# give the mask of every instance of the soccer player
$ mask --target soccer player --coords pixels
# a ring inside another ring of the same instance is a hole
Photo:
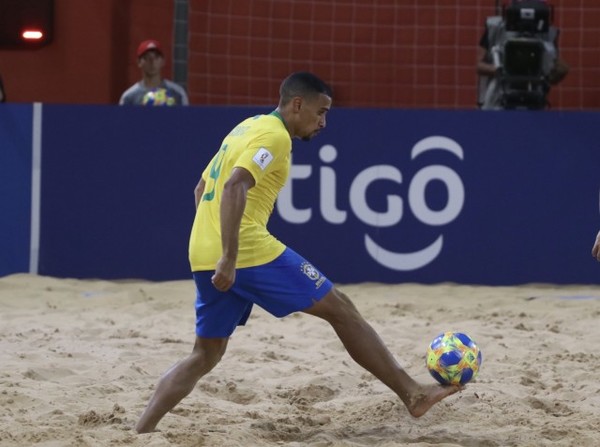
[[[462,387],[418,383],[399,365],[373,328],[367,323],[347,296],[340,291],[314,266],[268,232],[266,226],[277,196],[288,178],[291,162],[292,138],[309,140],[325,128],[327,115],[332,105],[332,91],[324,82],[311,73],[300,72],[292,74],[281,83],[279,106],[270,114],[251,117],[240,123],[225,137],[219,150],[204,171],[195,189],[196,213],[189,244],[189,256],[197,291],[196,306],[196,340],[191,354],[168,370],[160,380],[156,390],[135,428],[140,433],[152,432],[163,416],[192,391],[199,379],[215,367],[225,352],[229,338],[237,326],[245,324],[255,303],[277,317],[282,317],[294,312],[303,312],[323,319],[331,325],[352,358],[396,393],[414,418],[423,415],[437,402],[462,389]]]
[[[600,260],[600,232],[599,232],[596,237],[596,239],[592,249],[592,256],[596,258],[599,262]]]

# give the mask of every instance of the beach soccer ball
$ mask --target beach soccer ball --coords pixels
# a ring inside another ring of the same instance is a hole
[[[170,106],[175,105],[175,98],[169,95],[166,89],[162,88],[158,88],[149,91],[145,94],[142,100],[142,105],[149,106]]]
[[[444,385],[464,385],[476,377],[479,371],[482,361],[482,354],[475,342],[466,334],[458,332],[444,332],[436,337],[430,344],[427,349],[426,365],[431,375],[440,383]]]

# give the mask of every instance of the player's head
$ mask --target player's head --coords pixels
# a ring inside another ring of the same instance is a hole
[[[282,81],[280,88],[280,104],[284,105],[290,102],[295,97],[312,98],[316,98],[320,93],[332,98],[332,90],[328,85],[314,74],[307,72],[297,72],[290,75]]]
[[[164,56],[162,48],[159,42],[155,40],[145,40],[138,45],[137,53],[138,65],[146,77],[147,76],[151,76],[159,74],[164,64]]]
[[[310,139],[326,126],[326,114],[331,107],[332,97],[332,90],[328,85],[314,74],[306,72],[296,72],[284,79],[280,87],[280,100],[278,108],[284,115],[288,129],[293,136],[306,140]]]

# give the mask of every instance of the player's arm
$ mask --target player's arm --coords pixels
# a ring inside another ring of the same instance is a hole
[[[484,76],[493,77],[496,73],[497,69],[491,60],[491,56],[488,54],[490,51],[490,44],[488,34],[488,30],[487,25],[480,39],[479,44],[477,48],[477,74]]]
[[[223,189],[220,207],[222,255],[217,264],[215,273],[212,278],[212,282],[217,289],[221,291],[226,291],[232,286],[235,280],[235,270],[238,251],[240,225],[246,204],[248,190],[255,185],[255,179],[249,171],[240,167],[234,168],[230,177],[226,182]]]
[[[477,52],[477,73],[480,75],[489,76],[493,76],[496,74],[497,68],[491,63],[486,62],[487,50],[479,46]]]
[[[569,67],[565,61],[561,58],[557,58],[552,69],[548,77],[550,84],[555,85],[561,82],[567,75],[569,71]]]
[[[203,178],[201,178],[196,186],[194,190],[195,204],[196,208],[197,208],[201,200],[205,187],[205,182]]]
[[[599,262],[600,260],[600,232],[599,232],[596,237],[596,239],[592,249],[592,256],[596,258]]]

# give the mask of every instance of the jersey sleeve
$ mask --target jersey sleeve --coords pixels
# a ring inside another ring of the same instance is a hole
[[[240,167],[244,168],[250,172],[254,179],[257,185],[265,175],[273,170],[277,170],[281,163],[287,159],[291,150],[291,142],[288,135],[282,132],[271,132],[262,135],[254,140],[243,152],[237,160],[234,167]]]

